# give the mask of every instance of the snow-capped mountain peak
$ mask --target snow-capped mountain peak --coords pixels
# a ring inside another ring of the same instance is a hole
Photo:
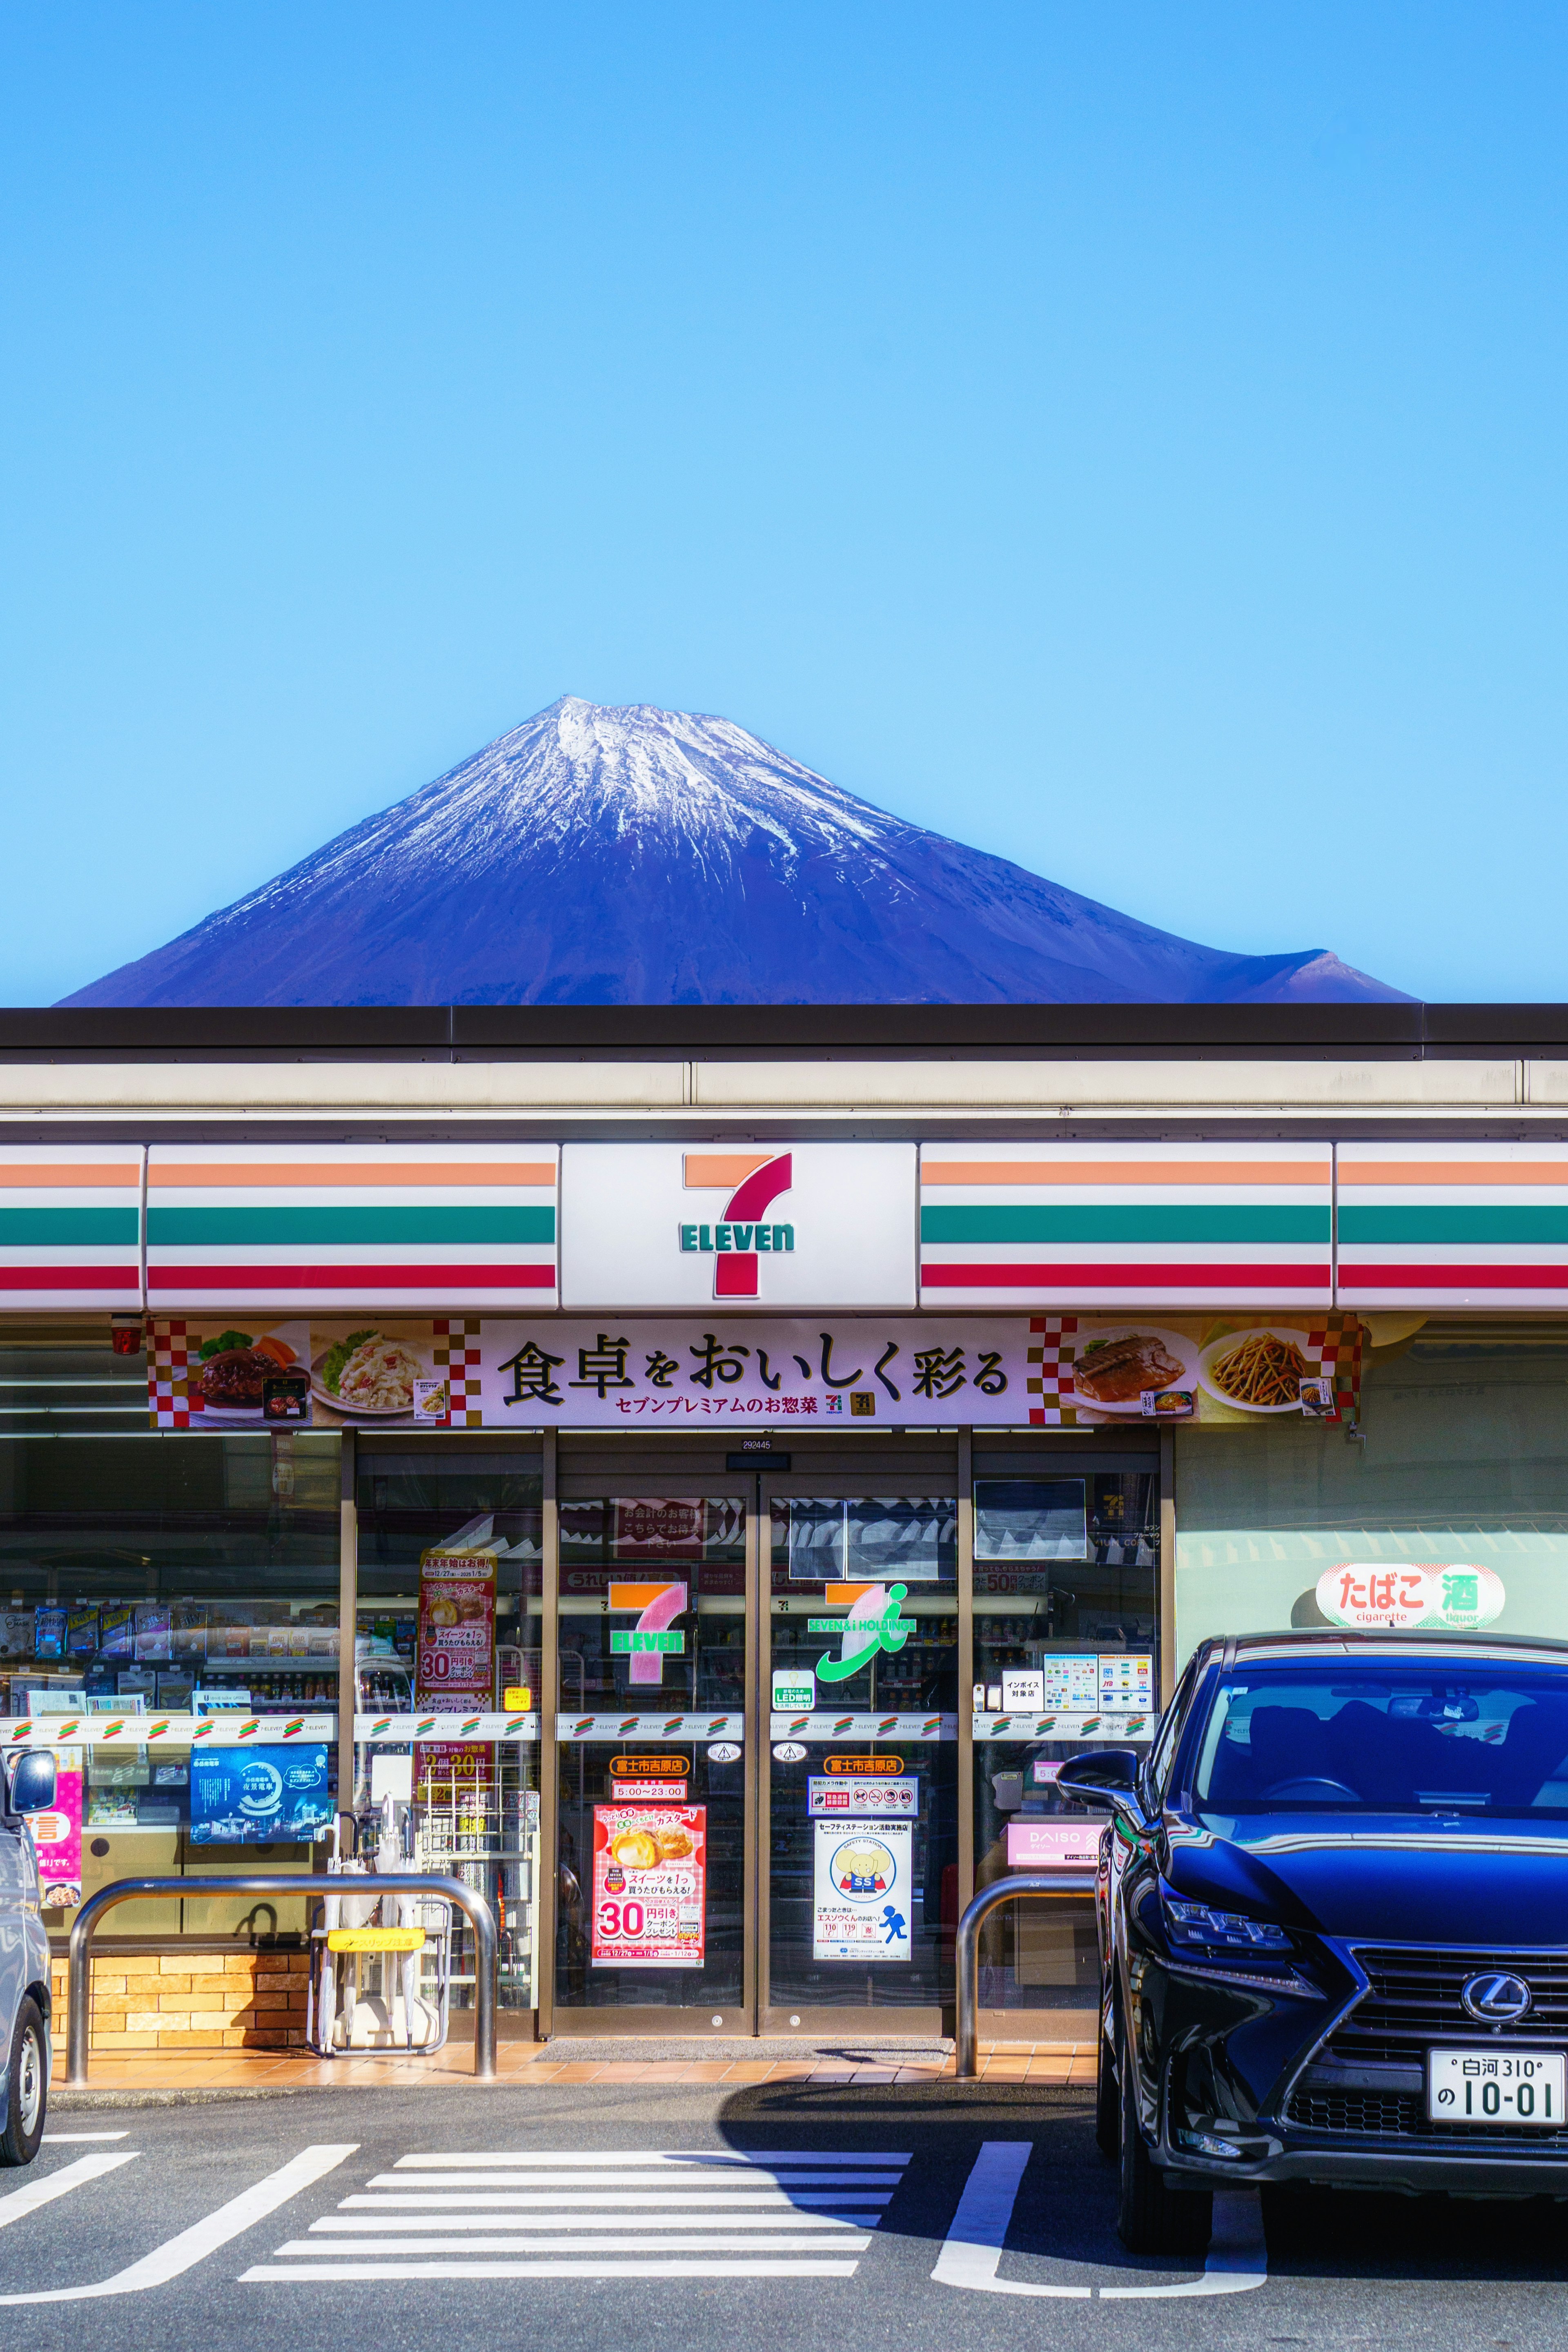
[[[1012,865],[883,813],[721,718],[637,706],[607,708],[568,696],[185,934],[66,1000],[79,1004],[1336,1001],[1395,998],[1398,993],[1319,949],[1268,958],[1236,957],[1153,929]]]

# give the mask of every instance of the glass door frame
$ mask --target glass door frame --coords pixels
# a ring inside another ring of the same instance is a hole
[[[773,1503],[808,1496],[855,1501],[903,1477],[894,1450],[866,1440],[866,1469],[858,1471],[840,1446],[821,1448],[822,1470],[814,1468],[815,1445],[796,1452],[788,1473],[758,1464],[757,1503],[752,1514],[757,1527],[758,1626],[754,1678],[757,1721],[756,1802],[752,1843],[757,1862],[755,1941],[757,1958],[756,2033],[935,2039],[955,2030],[952,2002],[915,2006],[805,2005],[773,2001],[771,1978],[772,1743]],[[958,1541],[953,1585],[933,1588],[952,1592],[952,1612],[957,1619],[957,1904],[960,1917],[973,1893],[973,1747],[963,1704],[969,1643],[973,1512],[968,1476],[969,1431],[920,1432],[895,1444],[918,1459],[925,1492],[940,1477],[944,1494],[951,1481],[957,1504]],[[933,1472],[929,1460],[939,1446],[951,1459]]]
[[[751,1471],[703,1470],[672,1446],[668,1470],[641,1448],[629,1467],[626,1443],[580,1442],[577,1432],[546,1433],[544,1484],[544,1637],[541,1732],[542,1754],[541,1835],[549,1840],[542,1867],[539,2033],[542,2036],[671,2036],[750,2038],[756,2034],[758,1844],[754,1832],[759,1737],[766,1737],[766,1718],[759,1727],[755,1709],[760,1580],[756,1481]],[[718,2013],[700,2003],[580,2006],[561,2002],[556,1981],[562,1744],[559,1732],[560,1509],[562,1503],[641,1491],[679,1498],[717,1497],[743,1503],[746,1517],[743,1579],[745,1664],[742,1685],[742,1984],[740,2003]]]

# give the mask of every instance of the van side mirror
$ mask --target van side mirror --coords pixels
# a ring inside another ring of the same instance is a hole
[[[11,1767],[9,1776],[9,1805],[13,1814],[31,1814],[54,1806],[57,1786],[57,1762],[53,1754],[28,1750],[16,1757]]]
[[[1110,1812],[1140,1831],[1149,1826],[1137,1787],[1142,1765],[1137,1749],[1105,1747],[1079,1752],[1061,1764],[1055,1778],[1058,1790],[1086,1805]]]

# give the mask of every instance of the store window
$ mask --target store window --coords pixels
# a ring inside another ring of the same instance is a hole
[[[1064,1803],[1055,1785],[1058,1765],[1088,1738],[1116,1736],[1139,1745],[1152,1735],[1158,1706],[1159,1478],[1156,1460],[987,1459],[977,1448],[974,1501],[973,1629],[974,1843],[977,1888],[1018,1869],[1069,1880],[1093,1868],[1100,1821]],[[1097,1941],[1092,1898],[1065,1892],[1054,1901],[1005,1906],[987,1922],[981,1935],[979,2000],[982,2010],[1068,2011],[1092,2009],[1098,1998]]]
[[[357,1666],[361,1709],[371,1714],[443,1706],[537,1718],[542,1646],[542,1480],[539,1451],[441,1442],[423,1447],[362,1441],[357,1464],[359,1561]],[[538,1742],[535,1737],[481,1742],[378,1742],[357,1750],[355,1803],[365,1838],[391,1835],[409,1868],[454,1875],[488,1895],[498,1922],[502,2009],[528,2010],[536,2006],[540,1801]],[[473,1995],[471,1930],[454,1922],[452,2004],[469,2007]]]
[[[1363,1363],[1359,1428],[1355,1432],[1279,1415],[1256,1430],[1179,1430],[1176,1439],[1176,1642],[1182,1659],[1207,1636],[1372,1621],[1385,1607],[1403,1623],[1564,1638],[1568,1627],[1568,1328],[1427,1322],[1379,1348],[1376,1336],[1397,1323],[1375,1318]]]
[[[739,1495],[667,1492],[582,1494],[560,1503],[560,1694],[557,2009],[689,2009],[739,2025],[744,1992],[744,1765],[747,1507]]]
[[[771,1517],[768,1918],[769,2013],[780,2023],[815,2010],[941,2010],[951,2001],[957,1905],[957,1501],[938,1481],[893,1492],[891,1479],[882,1492],[773,1496]]]
[[[252,1746],[245,1787],[225,1765],[223,1747],[193,1753],[193,1738],[203,1718],[242,1712],[249,1720],[335,1707],[338,1664],[339,1441],[334,1432],[158,1436],[145,1431],[145,1367],[100,1348],[0,1350],[0,1672],[7,1714],[147,1717],[149,1739],[132,1747],[61,1748],[59,1836],[42,1853],[50,1933],[64,1934],[83,1895],[125,1875],[224,1874],[263,1866],[311,1872],[337,1801],[331,1743],[292,1746],[287,1773],[270,1774],[265,1730]],[[303,1901],[197,1898],[122,1905],[106,1925],[110,1936],[199,1934],[246,1942],[296,1938],[306,1927]]]

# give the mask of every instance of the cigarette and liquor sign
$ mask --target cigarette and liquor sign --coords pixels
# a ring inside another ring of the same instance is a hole
[[[1500,1616],[1506,1602],[1505,1586],[1494,1570],[1474,1563],[1352,1563],[1332,1566],[1319,1580],[1315,1592],[1319,1608],[1329,1622],[1367,1631],[1421,1630],[1476,1631],[1489,1625]]]

